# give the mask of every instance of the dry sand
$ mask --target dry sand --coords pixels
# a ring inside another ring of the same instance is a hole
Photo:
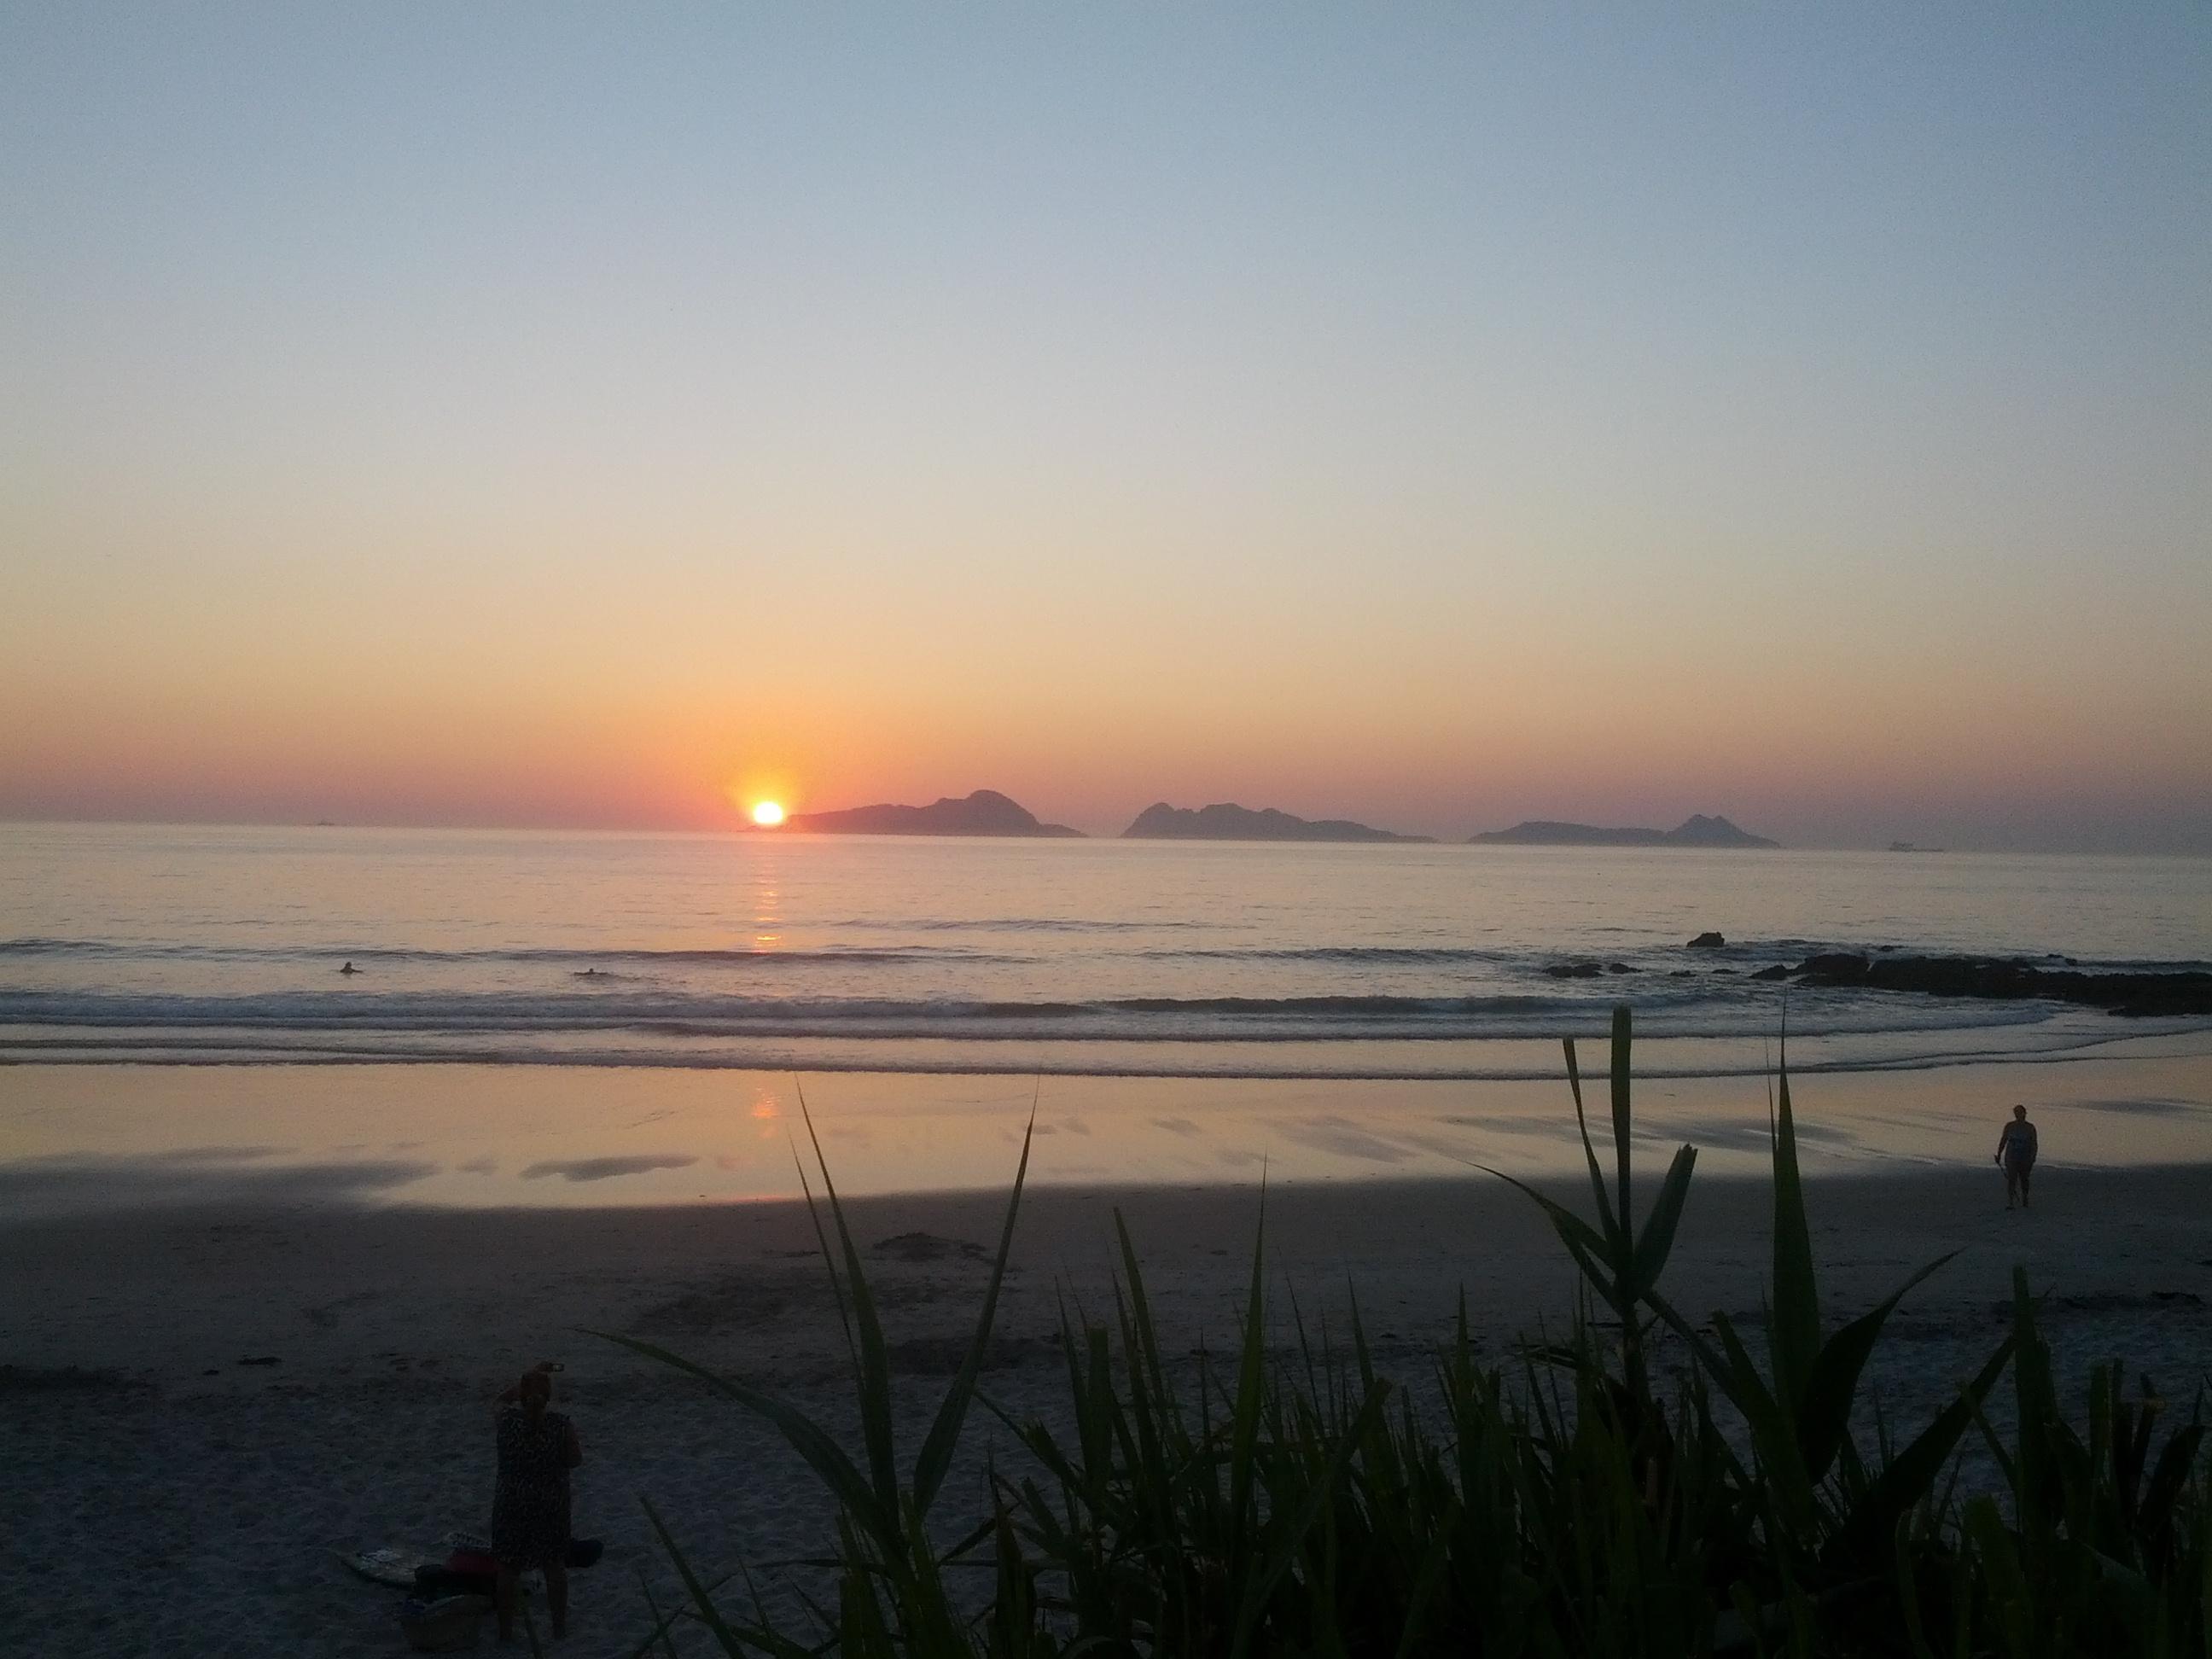
[[[396,1594],[350,1577],[332,1552],[392,1543],[431,1547],[448,1528],[482,1528],[489,1506],[490,1398],[526,1363],[556,1357],[588,1455],[577,1478],[577,1529],[608,1540],[608,1560],[578,1578],[571,1654],[628,1654],[647,1624],[639,1572],[671,1593],[635,1499],[649,1493],[705,1565],[756,1566],[821,1547],[824,1515],[805,1473],[758,1424],[688,1379],[579,1333],[590,1326],[643,1336],[783,1390],[849,1430],[840,1340],[804,1210],[782,1203],[665,1209],[472,1212],[337,1206],[204,1207],[0,1226],[0,1644],[13,1654],[386,1655],[401,1652]],[[2063,1376],[2112,1355],[2185,1393],[2212,1358],[2212,1171],[2044,1170],[2035,1212],[2008,1214],[1995,1170],[1817,1180],[1810,1204],[1830,1309],[1861,1310],[1933,1255],[1961,1254],[1899,1314],[1874,1378],[1893,1416],[1940,1403],[1996,1340],[2015,1261],[2044,1292]],[[1384,1361],[1419,1372],[1462,1288],[1487,1352],[1569,1307],[1570,1272],[1532,1207],[1496,1184],[1469,1180],[1316,1184],[1268,1196],[1267,1255],[1279,1339],[1287,1340],[1289,1287],[1309,1321],[1342,1329],[1346,1285],[1353,1283]],[[989,1392],[1018,1414],[1053,1413],[1060,1385],[1053,1345],[1060,1296],[1107,1304],[1115,1206],[1128,1216],[1169,1340],[1183,1349],[1231,1335],[1261,1206],[1256,1187],[1036,1191],[1024,1209]],[[907,1432],[918,1437],[970,1328],[1002,1198],[944,1195],[860,1200],[851,1208],[894,1342]],[[1717,1178],[1695,1189],[1670,1285],[1687,1308],[1755,1311],[1767,1249],[1765,1183]],[[969,1486],[1004,1431],[978,1413],[970,1429]]]

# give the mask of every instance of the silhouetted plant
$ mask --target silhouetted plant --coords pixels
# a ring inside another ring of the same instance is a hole
[[[1079,1656],[1911,1656],[1913,1659],[2212,1654],[2212,1551],[2200,1402],[2160,1442],[2163,1404],[2148,1382],[2130,1402],[2116,1364],[2093,1374],[2085,1433],[2059,1410],[2024,1274],[2015,1271],[2012,1328],[1964,1390],[1900,1449],[1878,1422],[1871,1449],[1852,1433],[1866,1364],[1899,1299],[1943,1263],[1929,1263],[1870,1313],[1826,1329],[1812,1260],[1785,1057],[1771,1126],[1774,1235],[1764,1356],[1719,1313],[1705,1330],[1679,1313],[1660,1283],[1686,1201],[1695,1151],[1680,1149],[1641,1227],[1632,1212],[1631,1018],[1614,1014],[1610,1075],[1615,1175],[1610,1190],[1589,1131],[1573,1043],[1566,1064],[1592,1189],[1594,1221],[1528,1187],[1620,1334],[1614,1344],[1576,1306],[1561,1341],[1529,1347],[1510,1368],[1479,1364],[1462,1304],[1453,1337],[1437,1353],[1424,1404],[1377,1373],[1354,1298],[1348,1352],[1311,1340],[1294,1304],[1295,1352],[1269,1358],[1261,1224],[1233,1365],[1179,1370],[1161,1350],[1135,1247],[1119,1214],[1113,1319],[1096,1326],[1063,1311],[1064,1429],[1000,1413],[1018,1455],[990,1474],[987,1513],[940,1547],[927,1526],[976,1393],[1027,1170],[1025,1145],[975,1336],[909,1474],[896,1467],[889,1359],[859,1255],[816,1139],[830,1225],[806,1189],[847,1340],[864,1446],[857,1462],[810,1416],[772,1395],[629,1338],[609,1339],[690,1372],[777,1427],[836,1504],[831,1598],[811,1601],[812,1630],[786,1629],[748,1577],[745,1612],[728,1612],[648,1504],[647,1513],[685,1588],[687,1605],[654,1619],[638,1654],[671,1650],[675,1626],[708,1634],[724,1653],[930,1659],[1073,1659]],[[1957,1499],[1960,1441],[1978,1425],[2002,1489]],[[1982,1408],[2009,1364],[2018,1419],[2008,1444]],[[1681,1376],[1664,1399],[1653,1383],[1654,1342],[1681,1343]]]

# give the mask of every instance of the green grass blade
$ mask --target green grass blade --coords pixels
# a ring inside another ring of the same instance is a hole
[[[1761,1382],[1755,1361],[1725,1315],[1716,1312],[1712,1322],[1728,1357],[1728,1369],[1714,1379],[1745,1418],[1768,1483],[1794,1526],[1808,1528],[1814,1521],[1813,1483],[1805,1470],[1792,1419],[1785,1405]]]
[[[1730,1361],[1653,1285],[1644,1288],[1642,1299],[1692,1351],[1704,1373],[1741,1412],[1744,1407],[1735,1391],[1738,1381],[1734,1376]],[[1750,1380],[1758,1382],[1755,1371]]]
[[[2014,1492],[2016,1515],[2021,1533],[2034,1536],[2051,1519],[2046,1513],[2057,1483],[2053,1429],[2059,1417],[2048,1347],[2037,1329],[2034,1304],[2024,1267],[2016,1264],[2013,1269],[2014,1335],[2014,1375],[2016,1394],[2015,1432],[2019,1449]]]
[[[1982,1402],[1997,1382],[2013,1356],[2015,1339],[2009,1334],[1958,1398],[1895,1455],[1856,1502],[1822,1552],[1823,1559],[1841,1565],[1866,1561],[1893,1535],[1894,1524],[1930,1492],[1966,1431],[1978,1419]]]
[[[2021,1659],[2039,1651],[2033,1609],[2036,1603],[2026,1568],[1993,1499],[1981,1495],[1967,1501],[1963,1512],[1964,1534],[1986,1583],[1990,1600],[2005,1638],[2005,1651]]]
[[[648,1578],[641,1568],[637,1569],[638,1582],[655,1624],[641,1643],[629,1652],[625,1659],[647,1659],[656,1647],[662,1650],[665,1659],[679,1659],[669,1633],[679,1619],[687,1615],[680,1603],[664,1614],[659,1609]],[[726,1573],[706,1585],[710,1594],[719,1590],[738,1573]]]
[[[1231,1650],[1231,1659],[1239,1659],[1249,1649],[1253,1632],[1273,1589],[1291,1567],[1304,1540],[1333,1497],[1357,1448],[1371,1430],[1390,1391],[1387,1382],[1366,1396],[1348,1432],[1336,1438],[1325,1462],[1293,1514],[1273,1517],[1267,1556],[1261,1571],[1249,1580],[1238,1611],[1236,1631]]]
[[[1155,1400],[1164,1401],[1169,1397],[1163,1362],[1141,1268],[1122,1212],[1116,1206],[1113,1216],[1131,1304],[1131,1317],[1137,1340],[1130,1357],[1133,1365],[1142,1365]]]
[[[1601,1258],[1612,1258],[1616,1241],[1625,1255],[1626,1246],[1622,1230],[1615,1220],[1603,1176],[1589,1131],[1574,1039],[1571,1037],[1562,1040],[1571,1091],[1598,1218],[1598,1227],[1604,1237],[1598,1252]]]
[[[1779,1100],[1772,1145],[1773,1201],[1771,1343],[1778,1395],[1794,1409],[1801,1398],[1820,1346],[1820,1313],[1799,1165],[1787,1068],[1785,1030],[1779,1065]]]
[[[629,1659],[644,1659],[657,1648],[660,1650],[664,1659],[681,1659],[667,1633],[676,1617],[675,1613],[662,1615],[647,1576],[641,1570],[638,1575],[640,1586],[647,1602],[648,1612],[653,1620],[653,1629],[639,1646],[633,1650]]]
[[[917,1457],[914,1476],[914,1501],[918,1513],[927,1514],[949,1468],[988,1352],[996,1311],[1013,1239],[1035,1130],[1037,1102],[1035,1098],[999,1243],[975,1335]]]
[[[1632,1137],[1632,1078],[1631,1073],[1632,1022],[1631,1009],[1625,1004],[1613,1009],[1612,1018],[1609,1086],[1618,1176],[1619,1233],[1625,1261],[1633,1227],[1631,1200],[1631,1150]]]
[[[1589,1282],[1617,1310],[1620,1310],[1620,1275],[1613,1264],[1609,1243],[1581,1218],[1525,1182],[1487,1165],[1473,1165],[1514,1187],[1540,1206],[1552,1223],[1559,1237]]]
[[[836,1440],[795,1407],[757,1388],[708,1369],[663,1348],[620,1334],[580,1328],[580,1333],[611,1342],[702,1379],[720,1394],[768,1420],[809,1466],[839,1504],[856,1516],[880,1543],[897,1540],[901,1533],[894,1516],[882,1515],[876,1492]]]
[[[2198,1453],[2206,1436],[2203,1425],[2192,1422],[2173,1432],[2158,1459],[2138,1504],[2142,1529],[2148,1533],[2161,1532],[2171,1525],[2179,1501],[2197,1465]]]
[[[879,1513],[890,1520],[888,1559],[897,1560],[904,1556],[903,1529],[899,1518],[901,1499],[896,1462],[889,1353],[856,1243],[845,1217],[802,1090],[798,1093],[804,1122],[813,1147],[844,1262],[860,1345],[860,1370],[857,1401],[867,1457]]]
[[[712,1632],[725,1654],[741,1658],[744,1650],[737,1635],[720,1613],[709,1589],[694,1570],[649,1500],[641,1497],[640,1501],[658,1539],[690,1595],[699,1620]]]
[[[1813,1364],[1796,1411],[1798,1434],[1808,1476],[1816,1482],[1825,1475],[1846,1440],[1850,1411],[1862,1373],[1888,1316],[1907,1294],[1952,1260],[1956,1251],[1925,1265],[1875,1310],[1837,1331],[1823,1346]]]
[[[1656,1284],[1671,1252],[1686,1201],[1697,1154],[1694,1147],[1685,1144],[1677,1152],[1635,1246],[1632,1272],[1638,1295]]]
[[[1243,1349],[1239,1358],[1237,1386],[1231,1419],[1229,1570],[1233,1578],[1240,1568],[1252,1504],[1255,1448],[1261,1425],[1265,1364],[1264,1285],[1265,1183],[1262,1178],[1261,1216],[1255,1231],[1252,1273],[1248,1295]]]
[[[1577,1215],[1527,1183],[1489,1165],[1471,1165],[1510,1184],[1540,1206],[1553,1223],[1563,1241],[1571,1249],[1586,1253],[1595,1261],[1602,1263],[1608,1251],[1608,1241]]]
[[[1395,1650],[1395,1659],[1412,1659],[1426,1621],[1427,1607],[1442,1577],[1452,1538],[1448,1528],[1437,1527],[1427,1545],[1407,1602],[1401,1632]]]
[[[827,1271],[854,1376],[858,1379],[860,1370],[860,1359],[836,1252],[832,1251],[805,1167],[794,1140],[790,1144],[811,1224],[815,1233],[821,1258]]]

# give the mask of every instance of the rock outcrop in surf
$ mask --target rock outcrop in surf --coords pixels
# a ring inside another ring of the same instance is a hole
[[[2212,973],[2194,970],[2097,972],[2039,967],[2024,960],[1966,957],[1881,956],[1833,952],[1815,955],[1785,970],[1787,976],[1804,985],[1914,993],[1939,996],[2014,1000],[2046,999],[2106,1008],[2115,1014],[2131,1017],[2212,1015]]]
[[[1043,823],[1007,796],[992,790],[976,790],[965,798],[943,798],[927,805],[881,804],[822,812],[791,814],[775,833],[829,833],[891,836],[1079,838],[1083,832],[1064,825]]]
[[[1255,810],[1233,804],[1216,804],[1193,810],[1159,802],[1144,810],[1123,833],[1124,838],[1281,842],[1397,842],[1415,843],[1432,842],[1432,837],[1399,834],[1347,820],[1307,820],[1273,808]]]
[[[1670,830],[1641,828],[1609,828],[1569,822],[1530,819],[1506,830],[1479,833],[1470,839],[1474,844],[1547,845],[1555,846],[1779,848],[1779,842],[1747,832],[1724,817],[1698,814]]]

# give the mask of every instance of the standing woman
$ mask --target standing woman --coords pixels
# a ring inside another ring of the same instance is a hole
[[[553,1389],[550,1362],[531,1370],[500,1395],[496,1422],[497,1474],[491,1533],[494,1555],[498,1564],[496,1605],[499,1638],[510,1641],[521,1572],[536,1567],[544,1574],[553,1636],[565,1635],[568,1606],[567,1559],[570,1539],[571,1501],[569,1472],[582,1462],[581,1446],[569,1418],[549,1409]]]
[[[1996,1151],[1996,1161],[2006,1173],[2008,1211],[2014,1207],[2015,1197],[2021,1209],[2028,1207],[2033,1171],[2038,1152],[2038,1134],[2035,1126],[2028,1120],[2025,1105],[2014,1106],[2012,1121],[2002,1127]]]

